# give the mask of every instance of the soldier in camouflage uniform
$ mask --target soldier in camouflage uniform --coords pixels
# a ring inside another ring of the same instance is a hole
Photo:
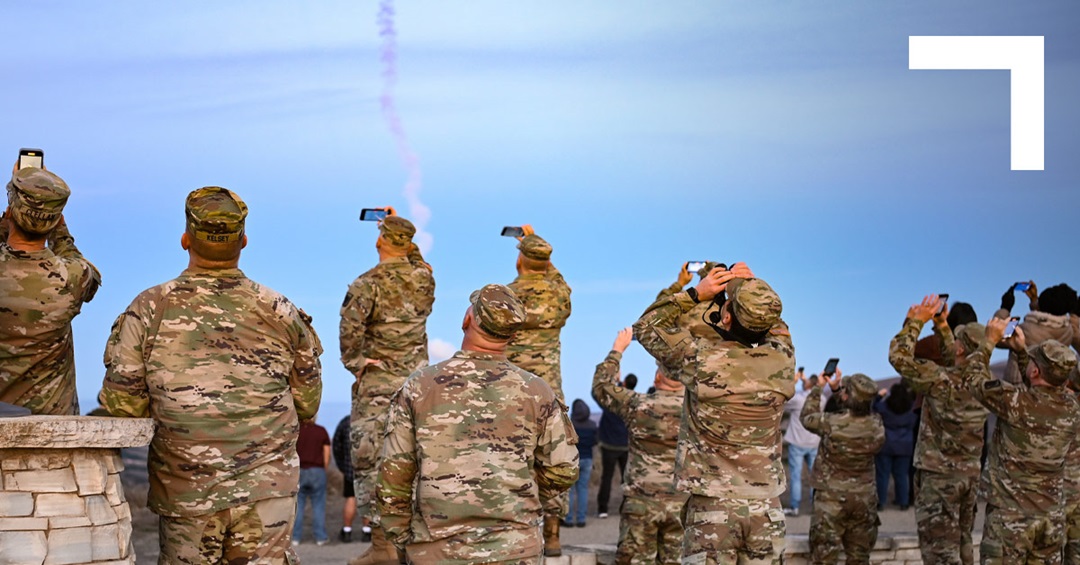
[[[1021,384],[1015,385],[993,378],[989,369],[989,360],[995,345],[1001,341],[1008,320],[993,318],[987,323],[985,340],[971,357],[963,378],[977,399],[999,418],[991,441],[985,477],[987,503],[980,557],[982,563],[995,565],[1021,563],[1060,564],[1065,543],[1063,469],[1068,451],[1080,432],[1080,401],[1063,385],[1077,364],[1076,356],[1065,346],[1054,340],[1047,340],[1027,350],[1021,328],[1006,342],[1015,353],[1024,379]]]
[[[426,321],[433,308],[435,285],[430,266],[424,262],[412,240],[416,230],[412,223],[400,216],[390,215],[380,222],[376,246],[380,259],[377,265],[359,277],[350,285],[341,309],[340,334],[341,361],[357,379],[353,386],[350,438],[357,510],[366,526],[372,519],[379,455],[391,398],[412,372],[428,364]],[[397,554],[377,525],[372,525],[372,545],[366,553],[350,562],[356,565],[397,561]]]
[[[489,284],[472,295],[462,324],[465,335],[461,350],[448,360],[413,373],[393,398],[378,481],[378,508],[382,526],[395,546],[406,550],[409,562],[418,564],[541,563],[542,543],[541,526],[544,504],[569,489],[578,476],[578,454],[573,428],[561,404],[545,381],[509,363],[504,355],[507,342],[526,319],[526,311],[508,287]]]
[[[985,330],[979,323],[970,323],[957,327],[955,339],[943,315],[935,315],[941,311],[942,302],[935,294],[909,309],[902,328],[890,344],[889,361],[911,389],[923,395],[923,408],[914,461],[916,491],[915,506],[921,555],[926,565],[970,565],[974,562],[972,536],[975,521],[981,456],[987,412],[964,384],[962,377],[968,354],[974,352],[982,342]],[[933,318],[945,365],[915,357],[916,342],[923,326]]]
[[[789,332],[779,317],[783,306],[775,292],[740,262],[731,271],[716,267],[697,286],[655,302],[634,325],[634,336],[664,367],[682,367],[679,374],[686,386],[685,412],[676,459],[676,489],[692,494],[684,510],[684,563],[781,563],[784,548],[785,520],[779,499],[786,486],[780,429],[785,402],[794,395],[794,352]],[[715,338],[695,338],[679,325],[679,320],[699,302],[710,301],[725,288],[730,298],[722,305]]]
[[[285,564],[297,562],[289,543],[295,510],[300,467],[296,447],[300,419],[313,418],[319,407],[322,388],[319,359],[321,345],[307,315],[280,294],[247,278],[237,267],[241,250],[248,242],[244,230],[247,207],[237,195],[218,186],[193,190],[186,202],[186,229],[180,241],[191,261],[179,277],[140,293],[114,324],[103,356],[107,370],[99,401],[111,415],[154,419],[157,423],[148,458],[150,485],[148,507],[160,516],[160,564],[249,563]]]
[[[518,246],[520,252],[517,263],[518,277],[508,285],[514,291],[526,308],[527,320],[511,341],[507,348],[507,357],[512,363],[544,379],[556,394],[560,401],[565,403],[561,384],[560,361],[561,346],[559,336],[562,328],[571,314],[570,289],[561,274],[550,262],[552,247],[544,240],[533,233],[522,238]]]
[[[629,431],[629,460],[624,488],[616,563],[620,565],[679,564],[682,551],[683,528],[680,515],[689,495],[674,488],[675,457],[682,412],[684,387],[680,382],[666,377],[662,368],[657,369],[655,381],[656,391],[651,394],[641,394],[619,385],[620,360],[632,338],[632,330],[628,328],[619,332],[612,349],[604,361],[597,366],[592,385],[592,395],[601,407],[618,415],[626,424]]]
[[[550,262],[552,248],[549,243],[533,233],[531,226],[525,226],[526,235],[520,239],[518,246],[520,252],[516,264],[518,276],[508,285],[526,308],[527,318],[508,344],[505,354],[511,363],[542,378],[551,388],[566,411],[561,379],[560,358],[561,353],[560,332],[571,313],[570,288],[559,271]],[[546,556],[561,556],[559,537],[560,520],[569,511],[568,498],[565,494],[557,499],[550,500],[545,512],[544,538]]]
[[[1066,457],[1064,469],[1064,496],[1065,532],[1066,536],[1063,565],[1080,565],[1080,441],[1073,441]],[[1069,390],[1075,395],[1080,393],[1080,366],[1074,368],[1068,379]]]
[[[33,414],[56,415],[73,415],[79,413],[76,391],[73,340],[71,322],[80,311],[83,303],[92,300],[100,284],[100,273],[78,250],[61,214],[71,192],[62,179],[42,169],[28,167],[16,171],[7,187],[8,207],[0,221],[0,401],[27,407]]]
[[[867,375],[856,374],[844,379],[839,394],[844,410],[838,413],[823,413],[822,408],[822,385],[816,385],[809,393],[800,416],[800,421],[807,430],[822,437],[820,452],[812,471],[811,486],[815,489],[813,497],[813,515],[810,530],[811,559],[813,563],[837,563],[842,549],[848,565],[869,564],[871,550],[876,542],[879,523],[875,475],[875,455],[885,443],[885,430],[880,416],[871,410],[871,404],[878,390],[874,383]]]

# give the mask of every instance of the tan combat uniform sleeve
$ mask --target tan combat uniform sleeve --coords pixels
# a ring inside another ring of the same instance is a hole
[[[312,320],[304,311],[297,308],[297,318],[294,323],[296,334],[294,342],[294,360],[289,380],[292,395],[298,418],[309,419],[315,416],[321,404],[322,388],[320,356],[323,350],[320,340],[311,324]]]
[[[682,314],[693,308],[695,304],[686,292],[678,292],[671,296],[660,299],[653,303],[633,326],[634,336],[645,349],[665,367],[681,367],[683,360],[692,350],[694,346],[691,336],[687,330],[678,326],[678,321]],[[684,379],[693,379],[692,371],[674,371]],[[683,382],[689,386],[693,382]]]
[[[579,454],[576,445],[577,437],[562,405],[557,399],[553,398],[546,405],[542,406],[542,429],[534,453],[534,473],[538,488],[541,505],[546,509],[562,493],[566,491],[576,482],[579,471]]]
[[[934,332],[939,338],[939,349],[943,363],[947,366],[951,367],[956,365],[956,360],[955,337],[950,327],[946,324],[939,325],[934,323]]]
[[[389,541],[399,548],[403,548],[412,538],[411,528],[413,501],[413,489],[418,467],[416,455],[416,445],[411,406],[412,382],[410,379],[392,398],[384,439],[382,456],[378,473],[376,499],[377,511]]]
[[[977,351],[969,355],[962,377],[965,385],[969,388],[973,396],[989,410],[1004,421],[1015,421],[1020,412],[1020,407],[1019,403],[1022,389],[1012,384],[994,378],[989,368],[989,361],[994,347],[988,342],[984,342]],[[1027,355],[1024,354],[1021,364],[1021,370],[1027,365]]]
[[[101,283],[101,275],[97,268],[83,256],[75,245],[73,237],[70,233],[65,222],[61,222],[50,233],[48,237],[48,245],[55,255],[73,266],[77,266],[77,269],[69,269],[69,272],[74,270],[71,283],[77,290],[78,294],[83,302],[90,302],[95,295]]]
[[[595,371],[592,386],[592,396],[601,407],[616,414],[625,421],[629,421],[630,404],[636,393],[620,385],[619,376],[621,353],[613,349],[597,367]]]
[[[339,336],[341,360],[346,368],[356,377],[360,379],[365,367],[365,358],[362,353],[367,325],[375,306],[375,300],[376,288],[366,280],[360,280],[352,284],[347,293],[340,312],[341,316],[339,331]]]
[[[922,324],[919,320],[912,318],[906,318],[903,327],[890,343],[889,356],[890,363],[898,372],[909,387],[916,392],[925,393],[935,384],[947,378],[942,368],[930,360],[915,358],[914,350]]]
[[[102,389],[98,397],[99,402],[111,415],[142,418],[149,417],[149,393],[146,377],[144,350],[146,343],[147,326],[153,319],[152,310],[144,307],[145,303],[141,294],[115,321],[105,349],[104,360],[106,371]]]
[[[822,386],[816,385],[807,396],[800,414],[800,421],[804,428],[809,431],[818,435],[823,435],[824,429],[823,414],[821,398],[822,394]]]

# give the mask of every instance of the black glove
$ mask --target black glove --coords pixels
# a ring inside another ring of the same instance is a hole
[[[1015,283],[1009,287],[1009,289],[1002,295],[1001,304],[1000,308],[1010,312],[1015,304],[1015,294],[1014,296]]]

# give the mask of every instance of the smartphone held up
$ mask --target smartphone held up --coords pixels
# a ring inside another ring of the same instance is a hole
[[[23,148],[19,149],[18,167],[20,169],[28,167],[43,168],[43,152],[41,149],[33,148]]]
[[[1007,339],[1011,338],[1014,334],[1017,327],[1020,322],[1020,317],[1011,317],[1004,330],[1003,339]]]
[[[501,236],[506,237],[524,237],[525,233],[524,228],[520,226],[505,226],[501,232]]]
[[[387,209],[373,208],[365,208],[361,210],[360,219],[362,221],[381,221],[387,217],[388,213]]]
[[[826,377],[830,377],[834,375],[836,371],[839,362],[839,358],[830,358],[827,363],[824,369],[823,373]]]

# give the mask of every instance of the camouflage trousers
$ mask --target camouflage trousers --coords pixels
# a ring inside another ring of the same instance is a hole
[[[1080,565],[1080,497],[1067,495],[1065,509],[1065,522],[1066,538],[1064,554],[1064,565]]]
[[[814,492],[813,501],[813,512],[810,529],[810,538],[811,562],[815,564],[829,564],[838,562],[841,549],[844,553],[847,565],[864,565],[870,563],[870,553],[877,539],[879,520],[877,513],[877,499],[876,492],[865,494],[850,494],[819,489]]]
[[[782,565],[785,546],[786,524],[779,498],[761,500],[714,498],[691,495],[683,510],[682,521],[684,525],[683,556],[683,565],[717,565],[721,564],[758,565]]]
[[[192,517],[173,517],[161,516],[159,522],[160,555],[158,565],[202,565],[208,563],[255,563],[271,565],[299,564],[290,544],[291,534],[296,506],[296,497],[279,497],[233,507],[216,513]]]
[[[357,514],[361,517],[372,517],[374,506],[379,459],[382,448],[391,399],[388,395],[361,395],[353,400],[350,430],[350,441]]]
[[[972,535],[977,509],[978,477],[953,475],[918,469],[915,476],[916,497],[914,502],[921,555],[924,565],[972,565],[974,561]]]
[[[542,564],[543,538],[540,526],[492,531],[485,529],[464,529],[452,537],[426,542],[415,542],[405,545],[405,551],[408,562],[417,565],[452,563],[530,564],[535,565]]]
[[[616,559],[616,565],[677,564],[681,561],[683,538],[683,527],[681,521],[681,514],[688,498],[684,495],[659,495],[648,497],[628,495],[624,497],[621,509],[620,529]]]
[[[1062,554],[1065,544],[1064,516],[1060,510],[1029,515],[1021,512],[1007,511],[987,503],[985,521],[983,529],[983,537],[980,547],[980,562],[984,565],[1008,565],[1025,564],[1058,565],[1062,564]]]

